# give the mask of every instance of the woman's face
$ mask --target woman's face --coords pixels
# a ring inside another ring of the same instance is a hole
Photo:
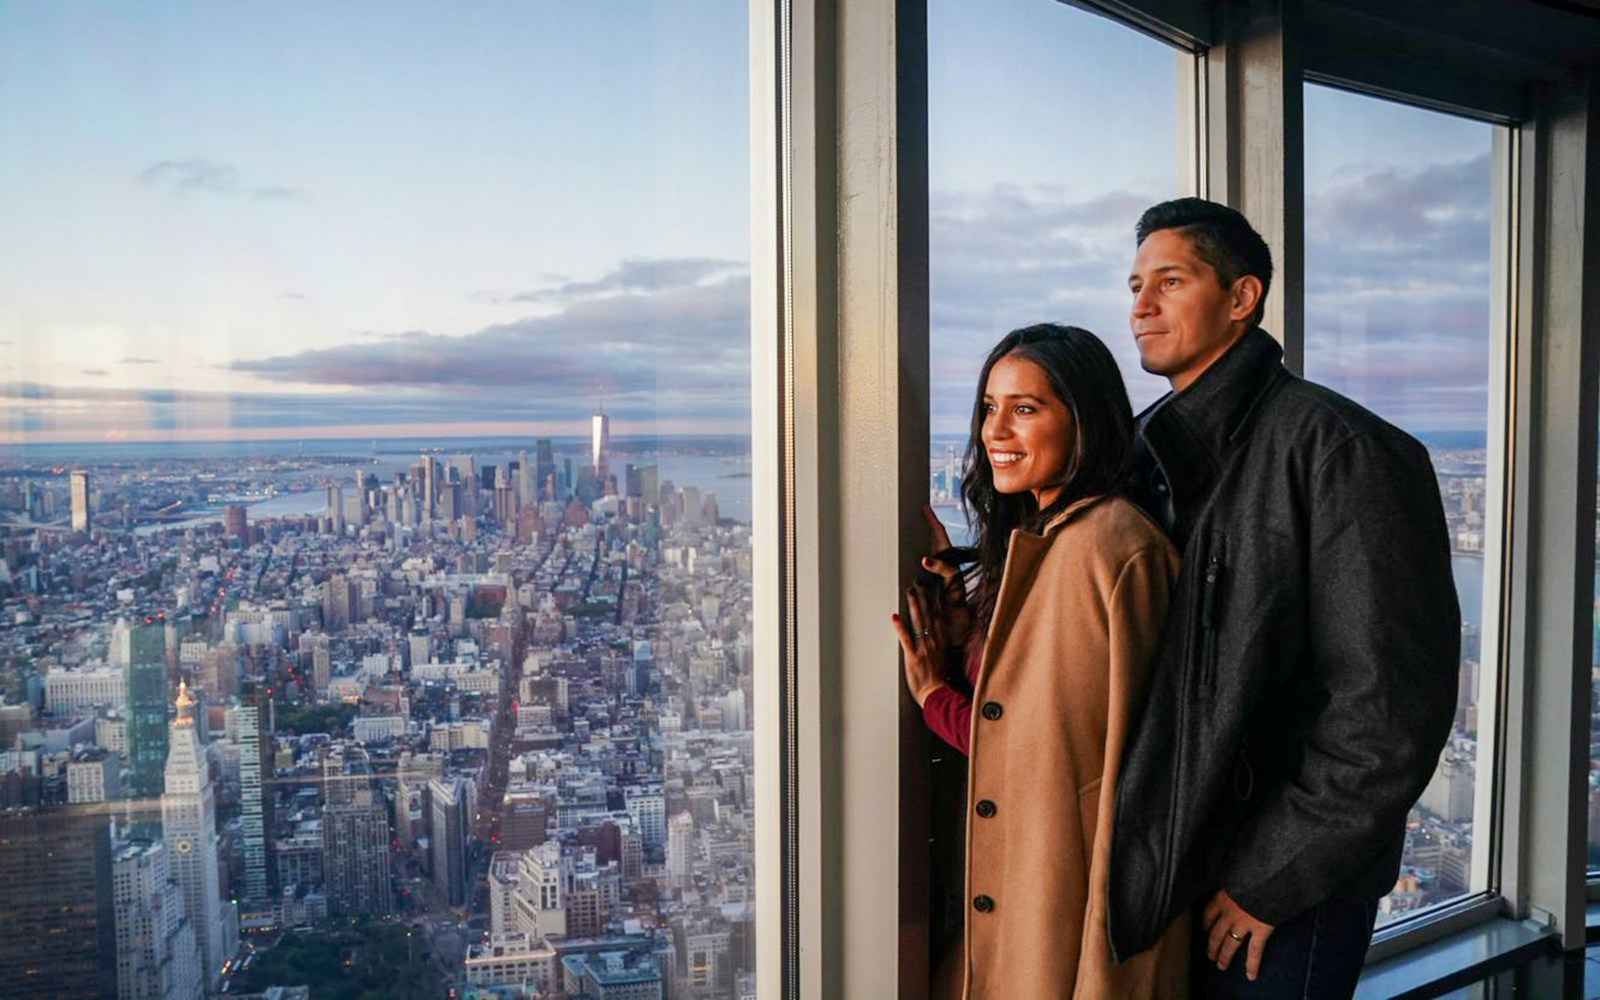
[[[1049,505],[1060,494],[1070,461],[1075,432],[1072,416],[1066,404],[1056,396],[1043,369],[1033,362],[1008,353],[992,366],[984,389],[981,440],[991,466],[996,490],[1006,494],[1032,491],[1041,509]]]

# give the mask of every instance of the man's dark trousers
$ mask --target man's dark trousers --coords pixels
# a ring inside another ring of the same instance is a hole
[[[1196,995],[1214,1000],[1281,1000],[1286,997],[1307,1000],[1345,1000],[1354,995],[1377,913],[1377,903],[1333,896],[1277,928],[1268,940],[1258,979],[1252,982],[1245,975],[1247,948],[1240,946],[1229,969],[1220,971],[1205,955],[1207,938],[1197,921],[1194,939]]]

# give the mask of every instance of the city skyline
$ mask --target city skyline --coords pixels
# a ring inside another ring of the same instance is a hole
[[[1,721],[17,731],[15,749],[1,750],[0,818],[61,815],[65,801],[103,807],[102,821],[161,810],[164,866],[200,938],[146,927],[151,887],[116,912],[116,935],[149,953],[183,951],[239,987],[284,979],[327,987],[342,965],[314,971],[297,943],[351,940],[351,922],[392,914],[432,961],[407,966],[419,997],[435,986],[554,980],[568,964],[605,978],[609,953],[626,953],[625,975],[704,998],[742,997],[751,983],[752,754],[749,511],[737,448],[652,455],[607,451],[605,428],[568,448],[530,439],[518,450],[413,453],[402,469],[332,455],[269,459],[221,456],[138,465],[89,463],[91,530],[72,531],[70,483],[18,476],[0,482],[10,535],[40,542],[25,555],[8,548],[0,583],[14,609],[37,597],[36,609],[0,642]],[[160,700],[165,781],[119,798],[114,755],[138,756],[136,700]],[[268,513],[233,504],[220,520],[177,523],[147,520],[174,497],[197,510],[215,490],[269,492],[273,483],[319,508]],[[357,932],[362,950],[382,948],[388,924]],[[135,858],[149,825],[112,849]],[[40,961],[22,948],[0,955],[0,966]],[[82,925],[83,948],[107,931],[106,921]],[[250,970],[250,956],[281,963],[279,974]],[[57,656],[43,651],[60,629],[72,636]]]
[[[0,641],[0,819],[158,811],[94,847],[149,869],[117,928],[182,881],[188,924],[133,936],[151,954],[185,947],[241,989],[313,977],[312,947],[376,953],[423,988],[636,977],[694,1000],[747,996],[754,988],[755,802],[754,534],[768,525],[751,492],[750,210],[747,9],[743,3],[588,5],[401,3],[240,7],[162,0],[158,15],[85,1],[0,3],[0,255],[0,403],[0,591],[10,623]],[[930,451],[930,497],[947,504],[960,474],[945,447],[966,432],[978,363],[1005,329],[1047,319],[1090,327],[1112,345],[1139,408],[1166,388],[1139,370],[1126,321],[1133,224],[1143,207],[1181,191],[1179,57],[1147,35],[1053,0],[929,3]],[[1488,352],[1489,126],[1316,86],[1306,88],[1307,370],[1413,432],[1481,432]],[[1472,647],[1450,757],[1412,817],[1405,874],[1385,920],[1466,891],[1477,752],[1478,651]],[[1434,450],[1460,578],[1489,589],[1487,437]],[[194,721],[168,723],[180,685]]]

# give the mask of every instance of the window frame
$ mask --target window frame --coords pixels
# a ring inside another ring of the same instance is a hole
[[[923,538],[919,510],[926,487],[927,299],[926,0],[751,0],[774,3],[784,29],[782,262],[785,412],[782,502],[791,512],[782,611],[794,711],[795,796],[794,933],[783,941],[786,996],[919,995],[925,986],[927,913],[903,887],[919,875],[905,857],[919,846],[919,765],[926,741],[900,685],[885,619]],[[1491,424],[1500,441],[1499,467],[1485,472],[1501,486],[1498,664],[1484,675],[1493,697],[1492,766],[1483,768],[1490,830],[1477,832],[1473,893],[1404,919],[1379,934],[1369,961],[1379,962],[1490,921],[1544,920],[1569,948],[1581,944],[1588,885],[1582,877],[1587,762],[1588,672],[1575,676],[1580,634],[1585,665],[1592,636],[1578,625],[1593,601],[1595,446],[1600,433],[1600,294],[1570,276],[1600,277],[1600,192],[1582,185],[1600,119],[1592,74],[1581,98],[1562,100],[1539,80],[1552,68],[1530,56],[1531,38],[1581,15],[1527,4],[1517,15],[1529,23],[1485,87],[1464,53],[1481,56],[1494,37],[1465,38],[1473,27],[1433,18],[1449,44],[1418,50],[1418,24],[1386,27],[1405,58],[1361,57],[1341,37],[1383,52],[1375,26],[1314,40],[1334,0],[1215,5],[1204,0],[1064,0],[1166,40],[1195,45],[1193,74],[1180,73],[1180,101],[1193,107],[1192,160],[1184,169],[1198,193],[1245,210],[1278,252],[1283,277],[1268,328],[1281,337],[1290,369],[1303,369],[1303,86],[1312,80],[1496,124],[1497,247]],[[1554,198],[1581,197],[1581,219],[1553,225]],[[1553,853],[1566,861],[1554,875],[1538,869]]]
[[[1502,892],[1503,859],[1501,848],[1506,786],[1506,694],[1513,682],[1512,627],[1512,522],[1518,496],[1512,473],[1518,468],[1516,427],[1528,418],[1518,413],[1519,397],[1514,380],[1518,347],[1515,253],[1520,184],[1518,128],[1500,123],[1491,115],[1468,115],[1434,101],[1404,100],[1388,89],[1324,82],[1307,73],[1302,80],[1366,97],[1475,120],[1491,126],[1491,274],[1489,340],[1489,404],[1486,419],[1485,506],[1497,515],[1485,523],[1483,624],[1481,634],[1478,726],[1470,886],[1466,892],[1428,905],[1375,929],[1368,959],[1372,963],[1505,913]]]

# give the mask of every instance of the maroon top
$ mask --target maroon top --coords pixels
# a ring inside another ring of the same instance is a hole
[[[981,667],[984,642],[974,639],[967,644],[964,657],[965,682],[964,689],[959,689],[948,682],[930,693],[923,702],[924,721],[934,733],[963,754],[969,754],[972,703],[970,693]]]

